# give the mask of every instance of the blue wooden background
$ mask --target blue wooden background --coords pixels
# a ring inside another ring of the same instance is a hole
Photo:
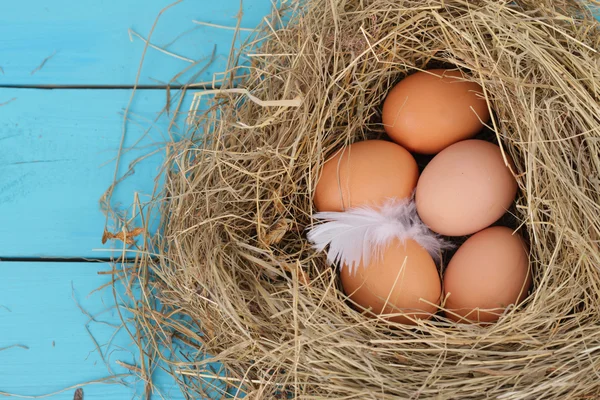
[[[85,399],[127,399],[140,397],[143,385],[130,378],[126,365],[136,365],[136,348],[120,328],[111,290],[93,291],[110,280],[108,263],[87,260],[106,260],[111,256],[110,245],[100,244],[105,221],[98,200],[113,181],[116,156],[122,134],[123,117],[135,84],[139,86],[127,117],[124,165],[156,149],[156,155],[135,166],[135,173],[115,193],[113,205],[128,209],[136,192],[143,200],[152,192],[161,161],[162,144],[172,135],[186,135],[184,114],[174,129],[167,130],[171,116],[165,115],[166,85],[175,86],[190,81],[210,85],[217,83],[227,62],[232,43],[238,46],[272,9],[270,0],[185,0],[164,11],[152,29],[159,13],[172,3],[165,0],[52,0],[25,0],[2,2],[0,12],[0,397],[72,399],[76,387],[84,382],[97,381],[84,387]],[[153,398],[183,398],[168,376],[156,373],[158,388]],[[241,6],[241,36],[234,42],[234,31]],[[147,38],[152,33],[142,68],[140,62]],[[187,110],[191,100],[189,93],[182,101],[181,110]],[[171,90],[173,105],[179,94]]]

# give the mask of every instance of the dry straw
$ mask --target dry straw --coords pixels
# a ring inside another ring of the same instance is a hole
[[[600,57],[600,31],[590,12],[576,0],[315,0],[291,5],[285,13],[275,13],[240,53],[251,58],[250,69],[236,71],[244,91],[223,89],[209,94],[211,109],[193,114],[194,137],[171,145],[166,167],[165,189],[155,200],[162,203],[162,233],[144,246],[134,267],[123,271],[128,282],[141,283],[143,294],[133,308],[138,327],[136,338],[147,359],[158,362],[177,378],[188,399],[227,392],[253,399],[299,398],[378,399],[600,399]],[[337,149],[355,141],[382,136],[381,105],[389,88],[406,74],[433,66],[454,66],[482,85],[494,117],[488,129],[515,160],[520,192],[514,214],[521,230],[529,239],[535,284],[523,307],[508,310],[498,323],[487,327],[452,324],[440,317],[411,328],[365,317],[351,308],[340,290],[336,271],[307,242],[305,234],[313,212],[312,195],[322,162]],[[222,363],[227,369],[214,371],[214,361]],[[212,360],[202,360],[205,353],[215,356]]]

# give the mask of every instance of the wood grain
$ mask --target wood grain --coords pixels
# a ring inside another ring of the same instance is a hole
[[[0,107],[0,187],[0,257],[80,257],[91,258],[106,257],[111,254],[92,250],[112,247],[110,240],[104,247],[101,242],[106,219],[100,208],[99,199],[112,183],[116,158],[122,134],[123,112],[131,94],[130,90],[54,90],[0,89],[0,102],[15,98],[12,102]],[[131,176],[115,189],[112,205],[123,212],[129,212],[137,192],[141,201],[147,201],[155,186],[155,179],[162,165],[164,144],[168,139],[187,134],[185,120],[192,96],[188,93],[173,126],[168,130],[172,115],[160,114],[166,104],[166,93],[162,90],[142,90],[137,92],[130,111],[125,143],[126,154],[122,158],[119,177],[128,172],[130,163],[139,158],[155,152],[135,165]],[[173,104],[177,102],[177,94],[171,91]]]
[[[165,0],[130,0],[124,3],[108,0],[55,1],[25,0],[2,7],[0,14],[0,218],[0,258],[94,258],[110,256],[111,240],[102,245],[105,220],[98,201],[113,180],[116,156],[122,135],[123,115],[132,92],[126,89],[136,84],[157,87],[187,82],[215,81],[225,67],[232,43],[240,0],[186,0],[164,12],[154,29],[143,65],[139,72],[141,56],[157,15],[171,3]],[[139,354],[125,330],[118,330],[119,319],[111,291],[91,292],[109,281],[109,275],[97,274],[110,268],[109,264],[68,262],[0,262],[0,397],[9,399],[41,396],[55,400],[86,400],[142,398],[145,384],[127,375],[139,365]],[[140,157],[155,153],[134,166],[133,174],[115,190],[112,205],[128,213],[136,193],[143,202],[154,189],[165,140],[186,135],[185,116],[192,96],[186,98],[173,126],[170,117],[160,113],[169,101],[172,113],[177,100],[176,91],[142,90],[136,93],[126,126],[125,149],[119,176],[126,173],[130,164]],[[271,0],[245,0],[241,28],[254,28],[271,9]],[[157,389],[152,398],[179,399],[183,397],[172,379],[158,369],[152,376]],[[135,230],[125,235],[114,231],[126,241],[136,240]],[[238,46],[250,33],[243,29],[234,44]],[[82,89],[39,90],[35,87],[77,87]],[[188,67],[188,71],[173,81],[173,77]]]
[[[110,270],[110,265],[98,263],[0,263],[0,348],[7,348],[0,352],[0,397],[6,393],[22,396],[38,396],[56,393],[51,400],[73,400],[77,386],[90,381],[106,381],[83,386],[85,400],[129,399],[142,394],[144,385],[132,377],[121,377],[127,386],[119,383],[110,384],[108,367],[116,375],[130,373],[120,362],[135,365],[138,359],[138,353],[124,329],[116,330],[120,322],[111,290],[91,293],[101,285],[110,282],[109,275],[98,275],[98,272]],[[154,376],[159,393],[155,393],[154,399],[164,397],[176,400],[183,397],[169,376],[157,369]]]
[[[165,0],[130,0],[126,1],[102,0],[56,0],[43,2],[39,0],[21,0],[2,7],[0,20],[0,85],[134,85],[144,47],[143,38],[147,38],[158,14],[173,1]],[[139,84],[154,85],[168,83],[177,73],[197,62],[179,81],[184,81],[203,69],[214,50],[215,54],[213,62],[195,81],[212,81],[214,73],[224,71],[235,31],[208,25],[197,25],[194,21],[235,28],[240,7],[240,0],[207,1],[203,0],[186,0],[166,10],[157,23],[150,42],[168,51],[170,55],[153,48],[148,49]],[[241,27],[254,29],[271,9],[271,0],[248,0],[243,3]],[[240,31],[238,45],[250,34],[246,31]]]

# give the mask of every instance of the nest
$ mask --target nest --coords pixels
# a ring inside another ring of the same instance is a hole
[[[154,199],[162,202],[161,234],[147,242],[134,266],[123,273],[142,282],[143,300],[135,304],[139,343],[148,359],[158,360],[177,379],[188,398],[229,396],[256,399],[296,398],[383,399],[585,399],[600,398],[600,57],[600,30],[590,11],[577,0],[349,0],[329,1],[315,0],[296,3],[274,14],[239,54],[250,54],[250,68],[232,69],[229,84],[240,78],[243,90],[223,88],[211,93],[210,108],[192,115],[196,135],[174,144],[165,166],[165,190]],[[496,324],[485,326],[452,323],[440,316],[412,327],[367,317],[351,308],[339,285],[337,271],[306,241],[306,229],[313,224],[313,194],[322,163],[336,150],[355,141],[385,137],[381,121],[381,105],[389,89],[406,75],[432,66],[459,68],[481,85],[494,113],[486,134],[514,159],[520,192],[511,218],[530,241],[534,285],[523,305],[508,309]]]

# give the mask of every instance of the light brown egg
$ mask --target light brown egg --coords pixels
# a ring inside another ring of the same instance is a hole
[[[402,243],[396,239],[385,249],[381,258],[373,261],[367,266],[360,265],[352,275],[348,266],[341,269],[341,282],[345,293],[356,303],[365,309],[371,309],[371,315],[403,313],[406,315],[398,315],[387,317],[390,321],[408,324],[414,323],[407,317],[422,319],[429,319],[437,310],[441,296],[441,281],[435,264],[428,252],[411,239]]]
[[[472,236],[459,248],[451,260],[444,274],[444,286],[445,308],[453,312],[446,312],[448,318],[457,321],[464,317],[466,321],[481,322],[495,322],[509,305],[520,303],[526,296],[532,281],[526,245],[521,237],[510,229],[505,227],[491,227]]]
[[[500,218],[507,210],[515,198],[517,190],[517,182],[504,161],[500,148],[496,145],[482,140],[467,140],[452,145],[436,155],[423,171],[417,185],[415,199],[418,213],[423,222],[432,230],[443,235],[454,236],[469,235],[488,227]]]
[[[400,199],[410,197],[415,188],[418,177],[418,167],[416,161],[408,151],[395,143],[379,140],[369,140],[355,143],[341,150],[332,158],[325,163],[315,190],[314,202],[318,211],[340,211],[359,206],[380,206],[387,200],[393,198]]]
[[[486,101],[482,96],[482,87],[476,83],[465,81],[461,72],[454,70],[433,69],[408,76],[391,89],[383,105],[382,120],[385,130],[394,141],[411,151],[424,154],[435,154],[452,144],[472,137],[479,132],[490,118],[489,110]]]

